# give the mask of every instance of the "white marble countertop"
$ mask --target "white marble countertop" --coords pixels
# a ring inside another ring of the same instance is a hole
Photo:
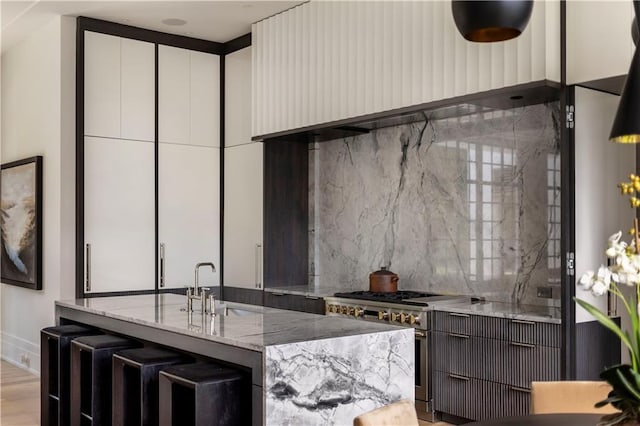
[[[434,310],[449,312],[465,313],[513,319],[517,319],[560,324],[561,322],[561,310],[559,307],[528,305],[521,305],[510,303],[483,301],[482,302],[453,304],[440,306],[434,306]]]
[[[219,343],[261,352],[267,347],[277,345],[375,333],[403,329],[397,326],[339,318],[230,302],[223,302],[229,308],[227,316],[217,315],[212,322],[210,316],[203,316],[197,311],[192,314],[190,321],[188,313],[181,310],[186,304],[185,296],[169,294],[143,295],[91,298],[60,301],[56,301],[56,305],[120,320],[201,338]]]

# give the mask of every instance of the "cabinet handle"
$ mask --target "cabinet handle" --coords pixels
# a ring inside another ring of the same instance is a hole
[[[314,300],[318,300],[322,299],[320,297],[305,295],[305,299]]]
[[[455,374],[449,374],[449,377],[455,379],[465,381],[469,381],[470,379],[468,377],[462,376]]]
[[[287,294],[283,293],[272,292],[270,293],[274,296],[284,296]]]
[[[522,320],[513,319],[511,322],[517,324],[531,325],[535,325],[536,324],[535,322]]]
[[[165,244],[161,242],[160,247],[160,287],[164,287],[165,285]]]
[[[510,342],[510,345],[514,346],[528,348],[533,349],[537,346],[530,344],[523,343],[517,342]]]
[[[90,290],[91,292],[91,244],[87,243],[86,246],[86,254],[85,258],[86,262],[86,272],[85,291],[89,292]]]
[[[451,337],[464,339],[468,339],[471,338],[467,335],[453,333],[449,333],[450,338]]]
[[[255,287],[259,289],[262,287],[261,276],[262,276],[261,253],[262,245],[260,244],[256,244],[255,253]]]
[[[467,314],[455,313],[449,313],[449,316],[460,317],[464,318],[468,318],[471,316]]]
[[[514,391],[525,393],[531,393],[531,391],[530,389],[513,386],[511,386],[510,389]]]
[[[427,333],[422,331],[417,331],[416,329],[415,333],[415,337],[418,338],[425,338],[427,337]]]

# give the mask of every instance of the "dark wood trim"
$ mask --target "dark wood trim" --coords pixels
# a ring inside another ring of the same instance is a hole
[[[521,106],[537,104],[558,99],[562,87],[560,83],[548,80],[541,80],[535,82],[527,83],[481,92],[434,101],[417,105],[406,107],[329,122],[261,135],[252,137],[252,140],[261,141],[271,140],[286,137],[296,137],[302,135],[315,135],[326,129],[341,129],[353,127],[357,128],[360,134],[364,129],[369,129],[382,127],[377,122],[425,111],[463,104],[470,104],[498,109],[513,108],[512,96],[523,96],[519,102]],[[399,123],[391,123],[395,125]]]
[[[561,179],[562,183],[561,198],[561,264],[564,270],[561,276],[562,281],[561,304],[562,328],[562,378],[566,380],[576,379],[576,307],[573,299],[575,295],[575,267],[571,276],[567,268],[568,262],[568,253],[575,253],[575,154],[575,132],[573,128],[568,128],[566,124],[566,105],[575,105],[575,86],[569,86],[564,89],[564,94],[561,98],[561,117],[560,124],[561,144],[560,148],[561,154]]]
[[[224,54],[224,45],[220,43],[178,35],[165,33],[111,22],[92,18],[84,17],[77,17],[77,27],[78,31],[89,31],[112,35],[143,41],[181,48],[220,55]]]
[[[44,277],[43,272],[43,177],[43,156],[34,156],[2,164],[0,168],[4,170],[25,165],[34,164],[35,168],[34,184],[35,194],[35,207],[36,215],[35,222],[36,244],[34,256],[35,256],[34,284],[29,282],[2,276],[2,283],[9,284],[35,290],[42,290]],[[4,243],[1,250],[5,251]]]
[[[219,245],[220,261],[218,266],[220,291],[224,299],[224,236],[225,186],[225,137],[226,133],[225,118],[226,114],[225,105],[226,101],[225,94],[225,77],[226,73],[225,58],[223,54],[220,58],[220,104],[219,127],[220,131],[219,135],[220,139],[220,164],[219,195],[220,199],[219,222]]]
[[[227,55],[250,46],[251,46],[252,42],[252,36],[251,32],[246,34],[238,37],[223,44],[224,55]]]
[[[308,197],[309,193],[308,186],[308,139],[305,135],[294,138],[271,140],[264,144],[264,287],[303,285],[308,284],[308,243],[309,235],[308,228],[309,218]]]
[[[255,305],[259,306],[263,306],[263,292],[262,290],[234,287],[228,286],[224,286],[223,298],[225,301],[241,303]]]
[[[84,297],[84,209],[84,30],[81,29],[78,21],[76,32],[76,195],[76,213],[75,217],[76,227],[76,274],[75,278],[76,286],[76,298],[80,298]]]
[[[154,227],[155,237],[155,288],[158,292],[160,288],[160,247],[159,224],[159,101],[159,45],[155,44],[154,48],[155,52],[154,76],[155,80],[154,87],[154,94],[155,98],[154,107],[154,193],[154,211],[155,223]]]
[[[601,79],[584,82],[577,84],[577,86],[584,87],[589,89],[620,96],[622,92],[627,75],[620,75],[618,76],[610,77]]]

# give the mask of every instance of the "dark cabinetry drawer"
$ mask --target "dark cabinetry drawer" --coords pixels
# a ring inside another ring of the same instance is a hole
[[[561,347],[561,328],[559,324],[538,322],[526,320],[502,318],[462,313],[436,311],[434,317],[433,329],[437,331],[510,341],[544,346]]]
[[[289,294],[277,293],[265,291],[264,294],[264,306],[269,307],[318,314],[325,314],[325,306],[324,299],[307,296]]]
[[[487,381],[450,373],[436,371],[434,375],[434,410],[469,419],[480,420],[499,417],[524,415],[529,413],[529,405],[530,393],[528,389]]]
[[[529,389],[531,381],[560,380],[560,349],[550,347],[503,340],[490,339],[453,333],[434,332],[432,336],[435,351],[434,360],[434,369],[439,371],[472,377],[478,379],[492,381]]]

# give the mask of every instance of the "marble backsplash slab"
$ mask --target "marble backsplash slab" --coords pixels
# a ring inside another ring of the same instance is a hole
[[[375,130],[367,134],[310,145],[310,281],[318,287],[338,285],[345,290],[367,289],[369,272],[385,266],[400,275],[399,289],[483,296],[490,300],[539,305],[559,304],[560,266],[560,190],[559,103],[550,103],[438,120],[426,120],[420,122]],[[537,287],[552,287],[552,299],[537,298]]]

